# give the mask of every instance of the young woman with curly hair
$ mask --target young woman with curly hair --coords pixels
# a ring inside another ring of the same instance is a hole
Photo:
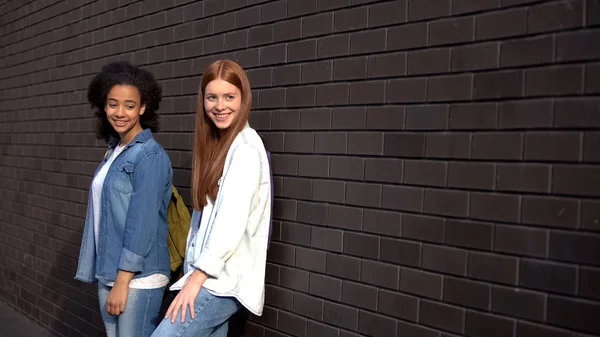
[[[116,62],[105,65],[91,81],[88,90],[88,99],[98,119],[97,137],[108,142],[108,147],[105,157],[94,173],[90,191],[76,279],[90,283],[98,282],[98,294],[102,317],[108,337],[150,336],[157,324],[160,307],[170,273],[170,262],[167,244],[168,227],[167,208],[171,198],[172,170],[170,160],[166,152],[152,137],[159,127],[157,112],[161,98],[161,87],[150,73],[126,62]]]
[[[184,337],[227,336],[229,318],[243,306],[255,315],[261,315],[263,309],[265,272],[271,212],[271,191],[270,168],[266,150],[260,137],[247,123],[251,105],[251,91],[248,79],[244,71],[237,63],[227,60],[213,62],[204,72],[199,91],[196,118],[192,173],[193,211],[184,266],[185,275],[172,286],[170,290],[180,290],[168,309],[165,318],[152,335],[157,337],[172,336]]]

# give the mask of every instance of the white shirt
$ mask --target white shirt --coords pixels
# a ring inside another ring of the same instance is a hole
[[[203,209],[201,223],[195,236],[191,238],[193,226],[190,227],[186,252],[186,264],[193,266],[169,289],[180,290],[197,267],[209,276],[202,286],[215,296],[233,296],[253,314],[261,316],[264,304],[266,259],[270,224],[271,206],[270,198],[271,194],[270,170],[266,151],[259,135],[251,127],[247,126],[235,139],[228,152],[219,186],[217,200],[209,202]]]

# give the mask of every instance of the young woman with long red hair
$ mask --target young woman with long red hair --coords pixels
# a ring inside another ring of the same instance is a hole
[[[204,72],[199,90],[195,129],[192,174],[193,211],[184,267],[185,275],[172,286],[170,290],[180,290],[168,309],[165,317],[152,336],[227,336],[229,318],[243,306],[255,315],[262,315],[264,299],[264,284],[271,211],[271,186],[269,160],[263,143],[257,132],[249,126],[248,120],[251,104],[251,90],[247,76],[238,64],[229,60],[219,60],[210,65]]]

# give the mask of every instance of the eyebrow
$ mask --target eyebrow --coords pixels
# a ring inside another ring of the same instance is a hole
[[[125,100],[126,103],[130,103],[137,104],[137,102],[132,100]],[[108,101],[113,101],[118,102],[118,100],[114,98],[108,98]]]
[[[235,93],[225,93],[222,95],[230,95],[234,96],[237,94]],[[211,92],[207,92],[206,94],[207,96],[210,95],[216,95],[216,94]]]

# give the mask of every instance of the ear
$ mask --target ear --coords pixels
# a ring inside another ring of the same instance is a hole
[[[142,106],[140,110],[140,113],[138,114],[143,115],[145,111],[146,106],[145,104],[143,105]]]

